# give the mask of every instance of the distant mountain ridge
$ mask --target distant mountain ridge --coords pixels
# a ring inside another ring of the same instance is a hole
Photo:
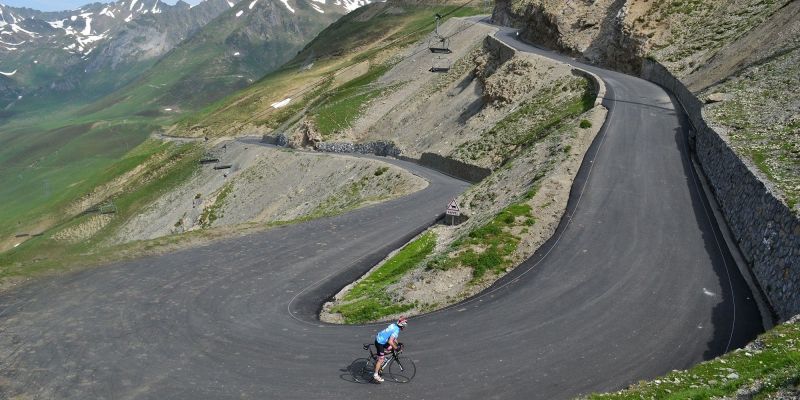
[[[65,95],[89,100],[98,99],[134,82],[164,57],[185,65],[186,61],[170,53],[182,45],[193,52],[239,58],[236,62],[222,62],[212,57],[206,59],[212,71],[205,76],[238,76],[240,81],[234,83],[235,89],[243,86],[286,61],[308,40],[339,17],[369,2],[362,0],[206,0],[193,7],[181,0],[172,6],[159,0],[121,0],[113,3],[92,3],[75,10],[50,12],[0,5],[0,110],[24,108],[26,104]],[[227,53],[202,49],[206,45],[219,46],[221,41],[225,46],[239,50]],[[187,50],[179,51],[185,59],[194,57]],[[210,24],[225,13],[225,19]],[[205,29],[213,30],[213,34],[202,34]],[[192,38],[198,33],[202,39]]]
[[[245,87],[292,59],[304,46],[320,32],[359,4],[367,4],[366,0],[352,2],[312,0],[245,0],[226,11],[167,53],[151,68],[124,88],[115,92],[102,102],[117,107],[132,100],[138,108],[136,112],[144,111],[149,115],[166,112],[171,113],[200,108],[234,91]]]
[[[193,7],[182,1],[171,6],[159,0],[123,0],[110,4],[93,3],[72,11],[43,12],[25,8],[17,8],[0,5],[0,72],[14,83],[0,87],[0,99],[7,100],[29,95],[44,96],[78,90],[91,95],[110,91],[133,78],[182,41],[222,13],[237,4],[234,0],[207,0]],[[8,106],[0,102],[0,108]],[[95,75],[100,70],[103,74]]]

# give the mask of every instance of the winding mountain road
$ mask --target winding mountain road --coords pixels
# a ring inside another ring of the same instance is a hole
[[[38,399],[217,399],[402,398],[425,399],[458,398],[569,398],[582,393],[617,389],[631,382],[692,365],[744,344],[761,331],[761,319],[749,291],[718,236],[688,159],[685,143],[686,125],[674,102],[660,87],[633,77],[584,65],[607,83],[608,120],[589,151],[572,191],[568,212],[555,235],[536,255],[480,296],[448,309],[413,319],[401,337],[417,367],[417,376],[410,384],[366,384],[353,381],[347,367],[362,355],[361,343],[368,342],[379,326],[335,326],[318,323],[315,314],[323,298],[360,274],[390,250],[433,221],[449,199],[466,188],[466,184],[410,164],[393,161],[431,181],[429,188],[404,198],[354,211],[345,215],[282,228],[157,257],[150,257],[36,282],[0,297],[0,399],[22,394]],[[575,62],[518,42],[504,29],[497,36],[517,49]]]

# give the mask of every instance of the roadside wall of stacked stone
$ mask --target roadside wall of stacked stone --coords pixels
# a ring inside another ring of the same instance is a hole
[[[434,153],[422,153],[420,159],[414,159],[406,157],[399,157],[407,160],[456,178],[473,183],[478,183],[490,175],[493,172],[489,169],[468,164],[461,161]]]
[[[343,142],[319,142],[314,144],[314,147],[317,151],[335,153],[345,153],[368,154],[383,156],[398,157],[402,151],[391,141],[374,141],[372,142],[359,143]]]
[[[753,275],[780,319],[785,320],[800,313],[800,220],[782,200],[779,193],[750,162],[739,157],[731,147],[724,130],[709,126],[703,116],[703,103],[663,66],[651,60],[644,60],[642,71],[642,77],[671,91],[685,109],[693,126],[690,138],[690,145],[708,180],[734,238]]]

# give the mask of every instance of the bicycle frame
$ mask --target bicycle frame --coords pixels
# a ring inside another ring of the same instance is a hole
[[[399,351],[393,349],[390,354],[384,356],[384,361],[379,370],[381,373],[393,362],[397,362],[397,364],[402,372],[404,369],[398,358],[398,354],[402,352],[402,345],[401,343]],[[377,363],[378,359],[377,353],[373,353],[372,349],[373,345],[371,344],[367,344],[363,347],[370,353],[370,359],[375,363]]]

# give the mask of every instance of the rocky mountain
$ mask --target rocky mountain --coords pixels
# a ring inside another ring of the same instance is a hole
[[[56,12],[42,12],[25,8],[17,8],[0,5],[0,74],[10,79],[10,83],[0,85],[0,108],[9,107],[8,99],[19,100],[19,96],[47,97],[56,93],[77,91],[90,97],[104,94],[135,77],[167,52],[226,10],[236,5],[235,0],[207,0],[194,7],[182,1],[171,6],[158,0],[121,0],[111,4],[94,3],[75,10]]]
[[[180,103],[192,96],[204,104],[236,89],[242,88],[290,59],[310,39],[340,16],[370,2],[362,0],[208,0],[193,7],[182,1],[172,6],[157,0],[124,0],[109,4],[94,3],[72,11],[46,13],[28,9],[0,6],[0,75],[0,108],[24,107],[26,97],[33,104],[65,93],[76,94],[88,100],[101,98],[123,87],[124,94],[111,95],[115,98],[130,96],[132,91],[137,92],[139,103]],[[175,109],[186,107],[178,104]]]
[[[315,0],[249,0],[238,3],[163,56],[155,65],[129,84],[104,99],[91,109],[107,106],[112,109],[106,112],[116,115],[130,110],[152,116],[190,111],[204,106],[252,83],[279,67],[296,55],[304,45],[326,27],[351,10],[366,2],[350,2]]]

